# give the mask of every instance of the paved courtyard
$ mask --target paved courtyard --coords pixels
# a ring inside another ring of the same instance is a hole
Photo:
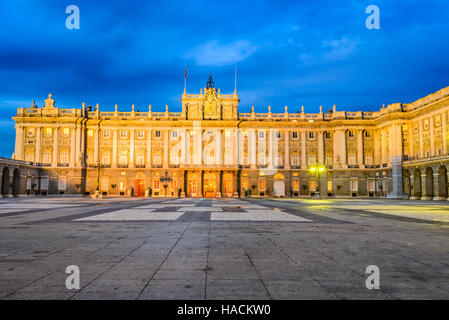
[[[445,202],[399,201],[348,199],[159,199],[113,198],[98,200],[70,197],[49,197],[45,198],[0,199],[0,299],[449,299],[449,204]],[[366,267],[374,264],[380,268],[380,290],[368,290],[365,285]],[[68,275],[64,272],[70,264],[80,268],[80,290],[68,290],[64,284]]]

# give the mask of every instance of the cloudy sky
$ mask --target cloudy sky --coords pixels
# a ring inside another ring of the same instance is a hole
[[[237,65],[238,89],[241,99],[240,112],[248,112],[253,104],[258,112],[265,112],[270,104],[273,110],[281,112],[286,104],[293,113],[304,104],[306,112],[317,112],[321,104],[325,110],[335,104],[339,110],[378,110],[383,103],[410,102],[449,85],[449,2],[445,0],[376,0],[244,1],[170,1],[95,1],[63,0],[45,1],[1,0],[0,8],[0,132],[5,142],[0,145],[0,156],[10,157],[14,147],[14,124],[11,119],[17,107],[29,106],[34,98],[39,107],[51,91],[58,107],[79,107],[83,101],[92,105],[99,103],[102,110],[113,110],[113,105],[118,104],[120,110],[129,110],[134,103],[137,109],[146,110],[151,103],[155,111],[164,110],[166,103],[172,111],[179,111],[184,82],[184,65],[188,68],[187,88],[190,93],[198,93],[211,71],[216,84],[225,93],[232,93],[234,86],[234,66]],[[65,26],[67,5],[76,4],[80,10],[80,30],[68,30]],[[380,8],[380,30],[368,30],[365,25],[367,6],[373,4]]]

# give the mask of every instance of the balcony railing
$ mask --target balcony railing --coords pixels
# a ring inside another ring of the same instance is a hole
[[[358,169],[359,167],[359,165],[348,165],[348,168],[351,169]]]
[[[118,164],[118,168],[128,168],[128,164]]]
[[[57,166],[60,167],[67,167],[70,165],[67,163],[58,163]]]
[[[147,166],[144,164],[137,164],[136,163],[135,168],[144,168]]]

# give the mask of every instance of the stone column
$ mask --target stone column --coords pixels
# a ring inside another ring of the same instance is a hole
[[[152,130],[148,130],[147,137],[147,155],[146,164],[146,168],[151,168],[152,162],[152,150],[151,146],[152,142]]]
[[[56,167],[58,163],[59,144],[59,140],[58,127],[54,127],[53,136],[53,149],[52,166],[55,167]]]
[[[235,130],[234,140],[235,152],[235,164],[238,165],[240,164],[240,129],[236,129],[238,130]]]
[[[325,164],[324,153],[325,152],[324,147],[324,136],[322,131],[318,132],[318,163],[321,165]]]
[[[112,161],[112,168],[117,168],[117,151],[118,143],[117,138],[118,132],[115,128],[113,131],[113,144]]]
[[[41,137],[41,127],[38,127],[36,130],[36,145],[35,162],[40,163],[42,162],[41,159],[42,145],[41,147],[42,142]]]
[[[421,175],[421,191],[422,197],[421,195],[421,200],[433,200],[433,195],[429,195],[427,192],[427,186],[426,188],[427,182],[427,177],[425,171]]]
[[[164,153],[163,166],[164,168],[168,168],[169,164],[169,154],[170,150],[169,145],[169,132],[171,132],[167,129],[168,130],[163,130],[164,136]]]
[[[218,129],[217,129],[215,133],[215,138],[214,136],[215,144],[215,164],[217,165],[221,165],[222,163],[222,136],[222,130]]]
[[[16,128],[16,135],[15,146],[14,159],[19,160],[25,160],[24,157],[24,142],[23,137],[24,127],[21,125],[16,125],[15,130]]]
[[[302,131],[301,134],[301,169],[307,169],[306,149],[306,131]]]
[[[446,112],[445,110],[442,114],[442,130],[443,146],[443,150],[442,151],[443,155],[447,155],[448,154],[448,150],[447,131],[447,123]]]
[[[364,164],[364,160],[363,135],[363,130],[358,130],[357,135],[357,163],[361,168]]]
[[[285,130],[284,132],[285,136],[285,142],[284,161],[285,169],[290,169],[290,165],[289,148],[289,134],[290,134],[289,130]]]
[[[423,134],[423,128],[424,128],[423,124],[423,120],[420,120],[419,123],[419,128],[420,146],[420,157],[421,159],[425,157],[424,152]]]
[[[81,123],[80,123],[75,126],[75,143],[76,147],[75,148],[75,159],[76,167],[81,167]]]
[[[130,168],[134,168],[135,164],[135,129],[131,129],[130,132],[130,149],[129,166]]]
[[[390,134],[391,148],[390,153],[392,156],[391,162],[392,170],[392,179],[393,189],[387,196],[387,198],[400,199],[406,198],[403,192],[403,184],[402,163],[403,159],[402,148],[403,143],[402,130],[402,124],[397,123],[391,126]]]
[[[256,134],[256,130],[252,129],[250,129],[250,150],[251,158],[250,162],[251,168],[256,168],[257,160],[257,151]]]
[[[435,149],[434,124],[434,116],[431,116],[430,119],[430,156],[433,157],[435,156]]]
[[[337,167],[342,168],[347,168],[347,162],[346,139],[346,135],[345,131],[341,130],[337,130],[335,131],[334,132],[334,137],[333,142],[334,156],[335,158],[333,162]]]
[[[374,152],[374,158],[373,160],[375,165],[380,164],[381,164],[381,160],[380,155],[381,150],[380,149],[381,147],[379,139],[380,137],[378,130],[374,130],[373,142]]]
[[[76,128],[74,125],[71,129],[71,141],[70,158],[70,162],[69,166],[71,167],[75,167],[76,161]]]
[[[186,138],[187,130],[183,129],[185,130],[180,131],[181,133],[181,164],[184,165],[186,164]]]
[[[445,200],[448,198],[442,196],[440,193],[439,177],[439,173],[436,169],[433,174],[433,185],[434,195],[433,200]]]
[[[93,162],[96,166],[99,162],[99,129],[95,129],[94,132],[94,162]]]

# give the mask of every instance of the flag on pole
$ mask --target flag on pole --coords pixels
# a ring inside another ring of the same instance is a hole
[[[187,78],[187,67],[185,65],[185,78]]]

